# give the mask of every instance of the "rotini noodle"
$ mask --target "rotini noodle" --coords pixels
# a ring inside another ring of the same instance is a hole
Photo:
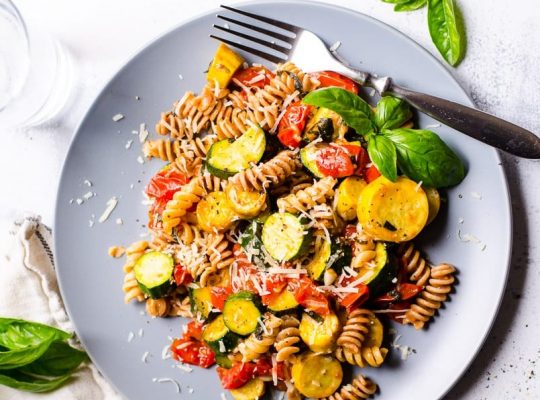
[[[277,200],[278,207],[281,212],[288,212],[295,213],[299,211],[305,211],[312,208],[318,204],[325,203],[328,197],[332,196],[334,192],[333,188],[337,182],[336,178],[326,177],[317,181],[304,189],[302,189],[293,194],[290,194]]]
[[[124,283],[122,288],[125,294],[124,300],[126,304],[134,300],[141,302],[145,299],[145,295],[140,288],[136,279],[135,278],[135,274],[133,268],[136,262],[145,252],[149,248],[149,243],[146,241],[139,241],[130,245],[126,250],[126,262],[123,268],[125,274],[124,279]]]
[[[333,395],[326,398],[323,400],[354,400],[367,399],[377,392],[377,385],[370,379],[360,374],[349,384],[343,386],[337,391]]]
[[[337,345],[345,349],[355,352],[359,352],[362,344],[369,330],[370,321],[376,317],[372,311],[365,309],[356,309],[349,314],[346,322],[340,335],[337,340]]]
[[[282,318],[281,328],[276,337],[276,340],[274,346],[277,352],[276,358],[277,362],[288,361],[292,361],[293,356],[300,351],[299,344],[301,341],[299,328],[299,321],[293,316],[287,316]]]
[[[251,334],[247,339],[238,345],[238,350],[242,356],[242,361],[247,362],[258,358],[268,352],[274,344],[282,322],[282,320],[271,314],[267,314],[263,322],[265,328],[260,336],[255,333]]]
[[[163,317],[168,315],[170,310],[170,306],[169,302],[167,298],[163,298],[155,299],[150,298],[146,300],[146,310],[148,314],[153,317]]]
[[[163,223],[163,228],[165,232],[169,232],[181,222],[181,218],[186,214],[188,209],[198,202],[205,193],[205,191],[200,178],[194,178],[174,194],[172,200],[168,201],[162,215]]]
[[[422,256],[419,250],[415,248],[414,243],[402,243],[398,249],[398,255],[408,274],[410,274],[410,280],[420,286],[425,286],[430,276],[430,267],[426,260]]]

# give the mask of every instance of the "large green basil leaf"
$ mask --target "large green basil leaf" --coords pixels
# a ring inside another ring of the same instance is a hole
[[[463,30],[462,25],[458,23],[457,10],[454,0],[428,0],[428,21],[429,31],[433,42],[443,57],[450,65],[455,66],[460,62],[463,57],[465,48],[464,43],[465,36]]]
[[[26,365],[33,362],[42,356],[48,349],[54,340],[53,338],[48,340],[45,340],[38,344],[25,347],[25,348],[0,352],[0,370],[13,369]]]
[[[44,379],[25,374],[16,370],[14,371],[3,371],[0,375],[0,385],[4,385],[15,389],[20,390],[37,393],[48,392],[57,389],[70,379],[70,375],[58,377],[53,379]]]
[[[412,112],[408,103],[401,99],[391,96],[385,96],[378,102],[374,118],[375,123],[380,130],[399,128],[412,117]]]
[[[423,7],[427,4],[427,0],[408,0],[407,2],[403,3],[396,4],[395,8],[394,6],[394,11],[399,12],[408,11],[412,11],[417,10]]]
[[[66,375],[72,373],[80,364],[88,359],[86,353],[72,347],[67,342],[57,342],[52,343],[45,353],[37,360],[19,369],[21,372],[39,375],[42,376],[52,376],[56,377]]]
[[[42,324],[18,319],[6,318],[0,318],[0,346],[12,350],[23,349],[29,346],[36,346],[41,344],[46,341],[59,340],[66,340],[72,337],[72,335],[62,330]]]
[[[346,124],[355,130],[359,134],[366,134],[372,131],[374,127],[372,121],[373,112],[368,103],[353,93],[341,88],[331,87],[333,88],[324,88],[313,91],[307,94],[302,100],[303,103],[320,107],[328,108],[341,116]]]
[[[370,135],[368,138],[368,145],[367,149],[371,160],[375,165],[381,174],[392,181],[396,181],[397,177],[396,157],[396,149],[391,140],[384,136],[380,135]]]
[[[459,158],[445,143],[440,137],[433,132],[426,130],[402,129],[397,129],[393,130],[384,130],[384,135],[393,142],[397,151],[397,163],[402,172],[410,178],[418,182],[422,182],[425,186],[439,188],[444,187],[453,186],[461,182],[465,176],[465,168],[462,162]]]

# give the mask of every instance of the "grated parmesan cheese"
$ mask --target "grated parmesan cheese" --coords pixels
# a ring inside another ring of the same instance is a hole
[[[141,360],[143,363],[147,363],[148,355],[149,357],[149,353],[147,350],[142,356]]]
[[[137,162],[140,164],[144,164],[144,160],[142,156],[139,155],[137,158]]]
[[[101,223],[105,222],[109,217],[115,208],[117,206],[118,202],[117,198],[113,196],[113,197],[108,200],[106,204],[106,208],[100,217],[99,216],[98,222]]]
[[[180,388],[180,384],[175,380],[170,378],[159,378],[153,382],[162,383],[167,383],[169,382],[174,384],[176,389],[176,392],[179,393],[181,392]]]
[[[127,342],[129,343],[133,341],[131,340],[133,340],[135,336],[133,332],[131,330],[128,334]]]
[[[125,149],[130,149],[133,142],[133,140],[128,140],[125,145]]]
[[[149,134],[148,129],[147,131],[145,123],[141,123],[139,127],[139,131],[138,136],[139,134],[139,141],[140,143],[144,143],[146,140]]]
[[[120,114],[115,114],[112,118],[113,121],[116,122],[117,122],[125,118],[124,115],[119,113]]]
[[[294,92],[287,96],[283,103],[282,108],[282,109],[270,131],[271,133],[275,132],[278,126],[280,121],[283,117],[287,111],[287,108],[294,100],[299,94],[299,93],[296,89]]]
[[[121,218],[117,218],[115,221],[115,222],[117,225],[121,225],[123,224],[123,220]]]
[[[89,187],[93,187],[91,186],[93,185],[91,181],[87,179],[86,178],[83,182],[83,184]]]
[[[220,395],[221,399],[222,400],[228,400],[226,394],[222,392]]]
[[[337,41],[333,44],[332,45],[329,49],[330,52],[334,52],[337,51],[337,50],[341,45],[342,44],[341,41],[337,40],[339,41]]]
[[[471,197],[473,197],[475,199],[481,200],[482,198],[482,197],[481,193],[473,191],[472,193],[471,191]]]
[[[194,370],[192,368],[182,363],[178,363],[177,365],[176,363],[176,367],[181,370],[188,373],[190,373]]]

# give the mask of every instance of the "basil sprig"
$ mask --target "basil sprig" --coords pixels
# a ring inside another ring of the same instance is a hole
[[[412,11],[420,9],[427,5],[428,7],[427,18],[428,26],[431,38],[436,47],[445,60],[452,66],[457,66],[463,58],[466,49],[465,40],[466,40],[464,27],[460,12],[455,0],[381,0],[384,2],[394,4],[394,11],[398,12],[407,11]]]
[[[66,341],[73,336],[62,330],[42,324],[11,318],[0,318],[0,384],[21,390],[33,392],[48,392],[61,386],[70,379],[71,375],[80,364],[88,359],[86,353],[70,346]]]
[[[303,102],[316,106],[328,108],[339,114],[347,124],[364,137],[367,142],[367,150],[371,160],[382,175],[393,181],[397,180],[398,168],[406,175],[417,182],[422,182],[425,186],[438,188],[456,185],[464,179],[465,173],[465,167],[459,158],[436,133],[427,130],[405,129],[399,128],[412,117],[412,112],[408,104],[403,100],[389,96],[383,97],[379,102],[374,113],[371,108],[362,98],[349,91],[340,88],[332,87],[313,91],[304,97]],[[358,107],[354,111],[349,107]]]

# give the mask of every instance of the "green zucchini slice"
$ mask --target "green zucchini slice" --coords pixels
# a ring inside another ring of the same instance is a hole
[[[261,312],[259,306],[259,302],[255,295],[246,291],[242,291],[228,297],[225,303],[223,311],[223,317],[226,327],[233,332],[244,336],[253,333],[259,325],[259,321],[261,317]]]
[[[199,314],[203,318],[208,318],[212,310],[211,293],[211,289],[208,287],[201,288],[189,288],[189,295],[192,313],[195,314]]]
[[[305,266],[311,279],[322,281],[326,269],[332,269],[339,274],[342,271],[343,267],[350,265],[352,257],[352,248],[344,242],[338,239],[333,239],[331,242],[325,241],[316,252],[310,262]]]
[[[250,167],[252,163],[256,163],[260,161],[264,153],[266,145],[266,139],[264,131],[257,125],[253,125],[241,136],[235,140],[227,139],[216,142],[209,149],[206,161],[206,167],[209,173],[224,179]]]
[[[325,142],[330,142],[338,137],[343,137],[348,129],[339,115],[333,111],[327,108],[321,107],[315,112],[309,120],[306,126],[305,132],[303,136],[303,140],[308,143],[320,138]]]
[[[215,356],[216,364],[221,367],[226,369],[230,369],[233,365],[233,362],[226,354],[216,353],[215,352]]]
[[[141,290],[153,299],[164,297],[171,287],[171,279],[174,268],[174,260],[170,255],[157,251],[151,251],[140,257],[135,264],[134,269],[135,277]]]
[[[206,326],[202,335],[202,338],[209,347],[211,347],[214,352],[221,354],[228,353],[236,347],[238,339],[238,336],[229,330],[225,324],[223,315],[220,315]]]
[[[316,158],[318,151],[328,145],[324,144],[315,144],[306,146],[300,150],[300,155],[301,161],[303,165],[310,173],[316,177],[320,178],[324,178],[325,176],[319,169],[316,162]]]
[[[374,266],[366,266],[358,270],[358,275],[362,276],[367,273],[367,279],[363,282],[368,286],[370,295],[372,298],[385,293],[395,285],[392,282],[397,276],[399,266],[394,252],[390,251],[389,245],[383,242],[377,242],[375,250],[376,254]]]
[[[312,239],[312,234],[311,230],[306,228],[298,216],[288,213],[275,213],[270,215],[264,224],[262,231],[262,242],[267,252],[277,261],[286,261],[294,259],[301,256],[307,252],[310,243]]]
[[[251,262],[256,266],[264,268],[268,267],[264,257],[262,248],[263,246],[261,239],[262,228],[262,224],[254,220],[249,223],[249,224],[242,232],[239,239],[241,247],[244,249],[247,254],[251,254]]]
[[[283,314],[292,312],[296,310],[299,305],[295,298],[293,293],[287,289],[273,299],[268,305],[268,309],[274,313],[279,314]]]

